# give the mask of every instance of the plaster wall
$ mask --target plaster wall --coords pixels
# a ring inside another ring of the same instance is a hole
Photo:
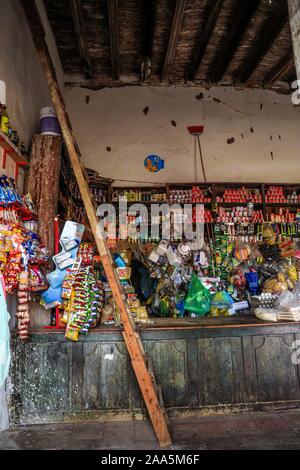
[[[300,108],[293,105],[290,95],[278,95],[273,92],[261,90],[236,90],[232,88],[212,88],[208,90],[197,88],[169,87],[126,87],[93,91],[76,88],[66,91],[66,100],[73,127],[86,165],[97,170],[101,175],[118,180],[129,180],[115,182],[124,185],[132,185],[134,181],[154,183],[203,181],[198,151],[195,158],[194,139],[187,131],[187,125],[203,124],[206,128],[201,138],[207,181],[282,182],[300,182],[299,142]],[[165,169],[156,174],[152,174],[146,171],[143,164],[146,157],[151,154],[156,154],[165,160]]]
[[[39,121],[39,112],[41,107],[50,105],[50,99],[46,82],[36,53],[31,35],[21,4],[20,0],[0,0],[0,43],[4,46],[1,48],[0,63],[0,79],[6,83],[6,102],[12,126],[17,130],[21,138],[27,145],[32,137],[32,134],[38,131]],[[43,20],[48,44],[60,83],[63,84],[63,75],[52,33],[49,25],[46,20],[43,2],[38,0],[37,5],[41,16]]]

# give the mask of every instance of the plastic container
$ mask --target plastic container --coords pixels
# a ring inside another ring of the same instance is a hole
[[[48,135],[59,136],[61,135],[61,131],[60,127],[54,108],[50,107],[45,107],[41,109],[40,116],[40,134],[43,135]]]

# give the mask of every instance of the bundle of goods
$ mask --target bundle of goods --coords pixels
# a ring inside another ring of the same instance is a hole
[[[63,283],[63,292],[62,296],[65,300],[61,307],[64,311],[63,320],[66,324],[66,329],[65,338],[78,342],[79,334],[87,334],[90,328],[96,327],[100,319],[104,303],[104,291],[102,283],[95,277],[92,267],[82,267],[76,270],[69,269]]]
[[[300,195],[297,195],[297,194],[296,190],[293,190],[292,194],[288,194],[286,198],[287,199],[287,203],[290,204],[298,204],[300,201]]]
[[[126,189],[122,190],[117,190],[113,191],[112,198],[112,202],[118,202],[120,198],[129,202],[161,202],[166,201],[166,192],[155,192],[146,190],[138,189],[131,189],[129,190]]]
[[[218,211],[218,215],[216,220],[219,224],[220,222],[225,223],[242,223],[246,224],[251,223],[263,223],[263,212],[260,210],[250,210],[246,207],[233,207],[229,209],[227,208],[220,207]]]
[[[14,180],[4,175],[0,176],[0,217],[2,222],[9,222],[16,223],[18,219],[25,220],[30,220],[34,218],[33,208],[33,204],[30,195],[22,196],[17,189]]]
[[[195,186],[193,186],[192,189],[192,202],[195,203],[211,203],[212,199],[211,197],[206,196],[205,192],[202,188]]]
[[[170,190],[169,193],[169,203],[172,204],[191,204],[193,200],[192,190],[190,189],[184,189],[182,190]]]
[[[244,187],[237,189],[226,189],[223,196],[216,196],[216,202],[221,203],[221,202],[232,203],[245,203],[250,202],[257,203],[262,203],[262,197],[260,191],[257,189],[250,189]]]
[[[300,286],[298,282],[292,291],[285,290],[278,298],[274,305],[270,308],[260,307],[255,310],[255,316],[259,319],[265,321],[270,321],[274,322],[283,321],[300,321]]]
[[[58,307],[62,316],[61,320],[66,326],[66,338],[77,342],[80,334],[87,334],[90,329],[96,327],[100,320],[105,300],[104,287],[94,266],[100,260],[95,260],[93,244],[89,243],[81,243],[84,230],[85,227],[72,221],[67,221],[64,227],[59,241],[62,248],[61,252],[53,256],[53,260],[55,264],[55,270],[46,276],[49,284],[49,289],[41,294],[41,304],[47,309]]]
[[[206,190],[202,188],[197,186],[193,186],[192,189],[170,190],[169,193],[169,204],[187,204],[196,203],[203,204],[212,202],[212,199],[210,195],[211,190],[206,188]]]
[[[284,188],[281,186],[270,186],[267,191],[265,199],[266,199],[266,203],[277,203],[275,204],[282,203],[287,203],[287,199],[284,193]]]
[[[102,188],[94,187],[90,187],[89,190],[90,190],[90,194],[93,200],[97,203],[101,203],[106,202],[107,198],[107,190],[106,190]],[[82,200],[81,199],[81,194],[79,189],[77,183],[73,182],[71,185],[71,194],[74,199],[78,201]]]
[[[290,209],[284,208],[279,208],[277,213],[272,212],[269,216],[270,222],[281,223],[288,223],[295,222],[296,220],[296,214],[291,212]]]
[[[193,207],[192,218],[193,223],[197,222],[198,223],[212,223],[213,221],[213,216],[212,211],[208,209],[204,209],[200,207]]]

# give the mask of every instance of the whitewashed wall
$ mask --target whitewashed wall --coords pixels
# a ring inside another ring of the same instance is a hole
[[[201,181],[201,172],[195,177],[194,162],[194,141],[185,128],[189,125],[204,124],[205,132],[201,139],[208,181],[219,181],[300,182],[299,142],[300,128],[300,108],[293,106],[290,95],[279,95],[264,90],[244,91],[227,88],[212,88],[208,90],[196,88],[127,87],[94,91],[74,88],[66,92],[67,104],[76,136],[86,165],[97,170],[104,176],[119,179],[137,180],[150,182],[191,182],[195,180]],[[144,158],[150,154],[157,154],[165,160],[165,169],[156,174],[150,174],[143,167]],[[226,140],[233,137],[235,142],[228,144]],[[148,106],[149,112],[145,115],[143,111]],[[171,120],[176,121],[176,127],[172,126]]]
[[[27,145],[33,135],[38,129],[40,108],[50,104],[50,100],[48,90],[37,54],[35,50],[30,31],[21,4],[20,0],[0,0],[0,42],[1,46],[0,61],[0,80],[5,81],[7,94],[7,104],[12,126],[18,131],[21,138]],[[63,83],[63,76],[61,67],[55,46],[52,33],[48,24],[44,21],[44,25],[47,36],[47,40],[55,66],[58,77],[61,83]],[[42,18],[45,20],[45,13],[42,1],[38,0],[37,4]]]

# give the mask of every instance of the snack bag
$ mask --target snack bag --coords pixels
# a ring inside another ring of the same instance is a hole
[[[205,288],[200,280],[193,271],[189,291],[185,300],[185,310],[191,312],[195,313],[197,315],[201,316],[205,315],[210,311],[211,301],[211,297],[209,291]]]
[[[215,293],[212,299],[210,312],[212,316],[228,316],[233,303],[233,301],[228,293],[224,290]]]

